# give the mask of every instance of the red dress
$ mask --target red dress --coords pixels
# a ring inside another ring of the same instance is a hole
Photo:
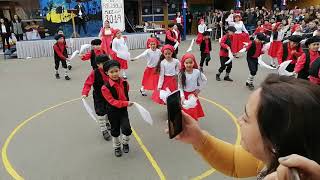
[[[149,67],[145,67],[147,68],[145,69],[142,81],[142,86],[143,86],[145,90],[156,90],[157,88],[159,77],[159,75],[156,71],[156,68]]]
[[[164,76],[164,80],[161,90],[166,90],[168,88],[171,92],[176,91],[178,87],[177,86],[177,81],[175,77],[173,76]],[[160,98],[160,90],[159,92],[156,88],[156,91],[155,89],[152,95],[152,100],[157,103],[160,104],[165,104],[165,102],[161,99]]]
[[[114,31],[111,27],[110,29],[110,33],[112,34],[105,34],[105,29],[103,26],[100,31],[101,37],[101,42],[102,40],[101,47],[108,55],[110,55],[112,51],[111,47],[113,36],[113,31]]]
[[[282,47],[282,42],[280,41],[273,41],[273,43],[272,41],[268,52],[269,56],[271,56],[273,58],[277,58],[278,53],[279,51]]]
[[[231,48],[233,53],[238,53],[242,48],[243,50],[244,44],[244,42],[249,42],[250,40],[249,34],[248,34],[244,32],[243,32],[239,34],[236,34],[236,32],[233,36],[232,48]]]
[[[193,108],[186,109],[182,108],[182,110],[193,118],[198,121],[200,117],[201,118],[205,116],[203,110],[203,109],[200,103],[199,98],[197,101],[197,105]],[[184,91],[184,95],[186,100],[188,100],[188,98],[190,94],[194,94],[197,97],[194,92],[188,92]]]

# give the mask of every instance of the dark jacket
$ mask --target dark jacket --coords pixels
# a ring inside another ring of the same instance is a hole
[[[6,28],[7,33],[6,31],[7,36],[9,34],[11,34],[10,31],[10,27],[8,23],[4,23],[4,24]],[[2,30],[2,26],[1,28],[2,24],[0,24],[0,32],[1,36],[3,33]]]

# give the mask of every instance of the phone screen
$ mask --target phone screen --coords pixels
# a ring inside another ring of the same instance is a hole
[[[168,123],[169,135],[170,139],[174,138],[175,137],[182,132],[182,121],[181,104],[180,91],[178,90],[174,92],[167,97],[167,103],[168,119]]]

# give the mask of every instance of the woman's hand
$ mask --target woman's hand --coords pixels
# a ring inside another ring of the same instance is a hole
[[[280,158],[279,159],[280,166],[277,169],[277,171],[267,176],[264,180],[292,180],[291,176],[292,176],[290,168],[294,168],[294,169],[298,170],[300,178],[301,179],[315,180],[320,179],[320,165],[315,162],[315,161],[311,160],[299,155],[294,154],[286,157]]]
[[[184,112],[182,110],[182,124],[183,130],[177,137],[176,135],[176,139],[184,143],[188,144],[192,144],[195,148],[200,147],[203,141],[204,135],[204,133],[200,128],[196,120],[195,120],[190,116]]]

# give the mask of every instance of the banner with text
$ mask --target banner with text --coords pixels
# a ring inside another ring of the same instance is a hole
[[[125,29],[125,24],[124,5],[124,0],[101,0],[102,10],[102,15],[103,21],[104,23],[107,19],[110,23],[110,25],[112,28],[116,28],[122,30],[120,31],[124,31]]]

